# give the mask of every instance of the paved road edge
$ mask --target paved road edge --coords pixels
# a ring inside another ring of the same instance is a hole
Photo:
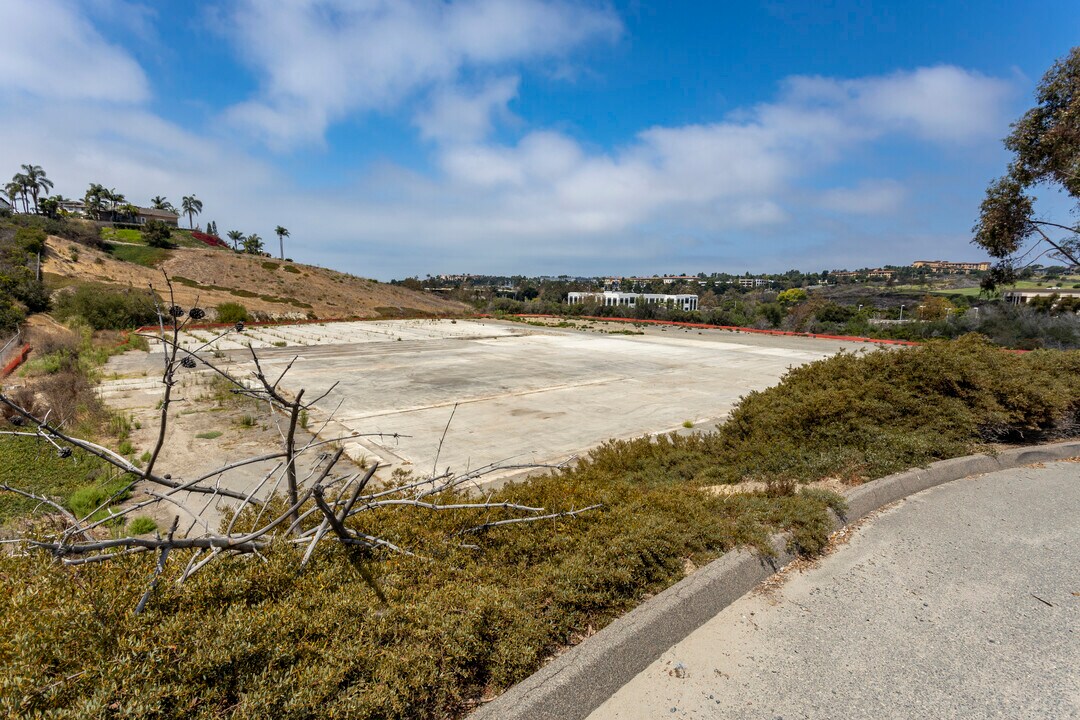
[[[771,538],[776,557],[768,558],[744,549],[728,553],[647,601],[585,641],[564,653],[469,716],[470,720],[583,720],[596,708],[668,649],[795,558],[787,549],[787,536],[779,533]],[[848,509],[843,519],[836,522],[837,528],[855,521],[888,504],[943,483],[1000,470],[1080,456],[1080,440],[1010,449],[995,455],[980,454],[936,462],[926,467],[909,470],[866,483],[847,495]]]

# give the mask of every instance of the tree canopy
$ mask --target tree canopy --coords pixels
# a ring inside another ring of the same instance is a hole
[[[1018,269],[1047,255],[1075,267],[1080,266],[1080,224],[1052,221],[1036,216],[1034,198],[1029,193],[1036,186],[1046,186],[1062,190],[1079,202],[1076,209],[1080,211],[1080,47],[1076,47],[1047,71],[1036,90],[1036,104],[1012,125],[1012,132],[1005,140],[1005,146],[1015,155],[1006,175],[991,182],[981,206],[973,243],[981,246],[998,261],[983,285],[992,289],[998,283],[1015,281]]]

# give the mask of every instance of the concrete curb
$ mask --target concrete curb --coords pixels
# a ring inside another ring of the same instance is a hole
[[[581,720],[673,645],[795,558],[787,549],[788,537],[779,533],[770,539],[777,556],[768,559],[746,549],[730,552],[647,601],[585,641],[577,645],[469,716],[470,720]],[[1050,462],[1080,455],[1080,440],[1007,450],[995,456],[976,455],[946,460],[872,481],[847,494],[848,511],[836,527],[856,521],[876,509],[929,488],[966,477],[1041,462]]]

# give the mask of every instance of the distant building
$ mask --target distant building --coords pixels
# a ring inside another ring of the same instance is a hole
[[[917,268],[925,268],[940,272],[958,272],[987,271],[991,269],[991,262],[959,262],[918,260],[912,263],[912,267]]]
[[[59,207],[60,211],[70,216],[85,217],[86,213],[85,203],[81,200],[76,200],[68,199],[59,201]]]
[[[699,278],[696,276],[656,276],[652,277],[610,277],[604,278],[604,284],[606,288],[617,289],[622,283],[632,284],[648,284],[658,282],[667,285],[698,282]]]
[[[8,201],[1,197],[0,198],[0,211],[13,211],[13,207],[11,205]]]
[[[578,304],[590,301],[594,301],[609,307],[617,306],[631,308],[636,307],[639,301],[648,304],[664,305],[670,307],[677,307],[685,311],[692,311],[698,308],[698,295],[688,294],[669,295],[663,294],[644,294],[610,291],[602,292],[568,292],[568,304]]]
[[[855,279],[862,278],[891,279],[895,271],[884,268],[875,268],[855,271],[835,270],[829,272],[829,279]]]
[[[174,227],[178,227],[179,214],[170,211],[139,207],[136,211],[136,222],[139,224],[144,224],[151,220],[158,220]]]
[[[738,278],[738,283],[740,287],[750,288],[759,287],[764,287],[770,284],[769,280],[765,278]]]
[[[1071,298],[1080,298],[1080,289],[1044,288],[1027,288],[1025,289],[1018,289],[1006,290],[1002,292],[1002,297],[1006,302],[1014,304],[1025,304],[1035,298],[1056,296],[1060,299]]]
[[[867,278],[891,279],[895,271],[882,268],[876,268],[867,271]]]

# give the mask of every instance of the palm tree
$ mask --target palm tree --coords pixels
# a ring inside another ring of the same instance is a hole
[[[261,254],[263,250],[263,243],[261,237],[256,234],[252,234],[243,240],[244,253],[253,254]]]
[[[163,196],[156,196],[151,199],[151,205],[152,209],[174,212],[176,211],[175,207]]]
[[[105,189],[103,185],[96,183],[91,183],[84,197],[84,202],[87,215],[92,219],[96,220],[100,220],[105,207],[104,202],[109,191]]]
[[[227,237],[232,241],[234,250],[239,250],[239,245],[240,241],[244,239],[244,233],[238,230],[231,230],[227,232]]]
[[[194,229],[193,222],[194,215],[200,214],[203,208],[203,203],[193,195],[191,196],[184,196],[182,199],[182,209],[184,214],[188,215],[190,229]]]
[[[38,211],[38,203],[39,193],[44,192],[46,196],[54,186],[53,182],[47,178],[45,171],[40,166],[29,164],[24,164],[20,166],[25,172],[26,185],[33,199],[35,215]]]
[[[12,184],[16,186],[17,190],[17,194],[23,201],[23,213],[29,213],[28,190],[29,192],[29,179],[25,174],[17,173],[12,177]]]
[[[284,237],[289,237],[290,235],[289,231],[284,227],[279,225],[275,229],[275,233],[279,236],[280,254],[280,259],[284,260],[283,241]]]
[[[15,178],[4,186],[4,192],[8,198],[11,206],[14,212],[18,212],[18,200],[22,192],[22,184]]]

